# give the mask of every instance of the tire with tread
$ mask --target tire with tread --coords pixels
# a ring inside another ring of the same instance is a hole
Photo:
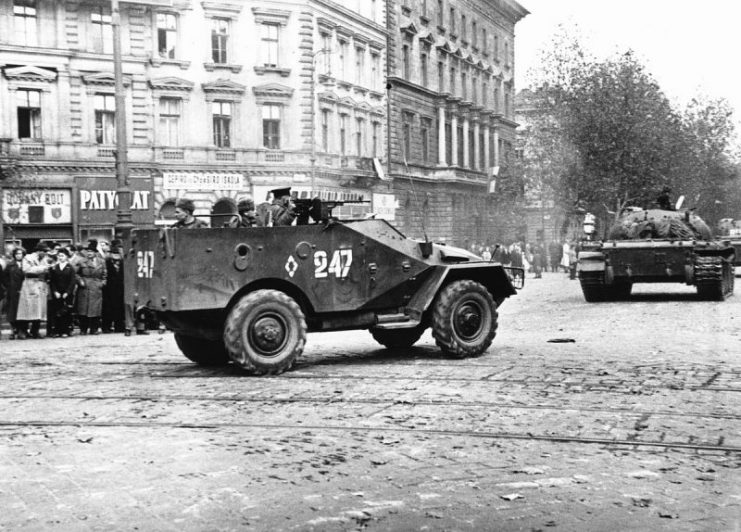
[[[258,375],[276,375],[290,369],[303,351],[306,339],[307,328],[304,314],[294,299],[281,291],[269,289],[263,289],[246,294],[228,313],[224,331],[224,343],[231,359],[245,370]]]
[[[225,365],[229,363],[230,358],[223,342],[184,335],[176,332],[174,336],[177,346],[188,359],[200,365],[207,366],[214,366]]]
[[[427,327],[420,325],[416,327],[400,329],[371,329],[371,333],[374,339],[380,344],[384,346],[388,349],[394,349],[410,347],[416,343],[424,332]]]
[[[437,345],[446,353],[458,358],[462,358],[480,355],[488,349],[496,334],[498,313],[492,296],[482,284],[472,280],[465,279],[452,282],[443,288],[438,295],[433,305],[432,316],[432,333]]]

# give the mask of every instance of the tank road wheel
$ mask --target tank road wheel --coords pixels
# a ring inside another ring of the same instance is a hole
[[[196,337],[188,336],[175,332],[174,336],[177,346],[188,359],[200,365],[207,366],[213,366],[224,365],[228,363],[230,359],[223,342]]]
[[[420,325],[416,327],[400,329],[371,329],[371,334],[376,341],[388,349],[403,348],[411,347],[417,342],[425,330],[425,326]]]
[[[224,333],[225,344],[231,358],[243,368],[255,374],[278,374],[290,369],[304,348],[307,328],[304,315],[299,306],[293,299],[284,293],[276,290],[258,290],[244,296],[230,312],[227,318]]]
[[[496,333],[498,314],[492,296],[484,286],[472,280],[460,280],[451,283],[442,289],[434,304],[432,316],[432,332],[437,344],[444,352],[459,358],[480,355],[490,346]]]

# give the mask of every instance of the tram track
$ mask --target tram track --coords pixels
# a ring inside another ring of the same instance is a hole
[[[489,431],[431,429],[409,428],[401,427],[359,426],[291,424],[245,423],[176,423],[149,421],[145,422],[56,421],[31,420],[22,422],[0,421],[0,428],[21,428],[25,427],[42,428],[123,428],[138,429],[155,428],[197,430],[249,429],[262,430],[316,431],[382,433],[401,433],[414,435],[474,438],[493,440],[513,440],[579,444],[621,448],[629,447],[638,450],[642,448],[658,448],[691,451],[718,452],[728,454],[741,454],[741,447],[724,445],[721,440],[717,444],[707,443],[693,443],[674,441],[600,438],[550,434],[546,435]]]

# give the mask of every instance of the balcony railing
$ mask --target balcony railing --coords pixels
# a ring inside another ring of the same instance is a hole
[[[19,151],[19,155],[25,157],[39,157],[45,155],[45,147],[43,143],[24,143],[20,145]]]

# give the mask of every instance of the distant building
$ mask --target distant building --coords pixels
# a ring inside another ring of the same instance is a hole
[[[396,223],[411,236],[422,237],[425,232],[429,238],[462,245],[472,242],[485,242],[494,236],[493,215],[497,208],[497,196],[488,192],[493,174],[498,172],[497,179],[506,179],[511,170],[516,125],[514,113],[514,25],[529,13],[514,0],[389,0],[388,26],[389,30],[389,171],[399,206]]]
[[[269,189],[290,184],[300,195],[367,199],[376,202],[344,207],[347,213],[360,216],[371,210],[393,213],[393,195],[384,179],[387,101],[384,83],[387,49],[385,1],[338,2],[327,0],[234,0],[230,1],[154,0],[121,3],[123,70],[126,84],[128,153],[135,225],[170,224],[176,198],[186,195],[196,201],[196,214],[211,216],[212,225],[222,225],[244,195],[263,202]],[[113,237],[116,212],[114,85],[110,2],[98,1],[0,0],[0,211],[5,241],[20,240],[29,246],[41,237],[66,241]]]

